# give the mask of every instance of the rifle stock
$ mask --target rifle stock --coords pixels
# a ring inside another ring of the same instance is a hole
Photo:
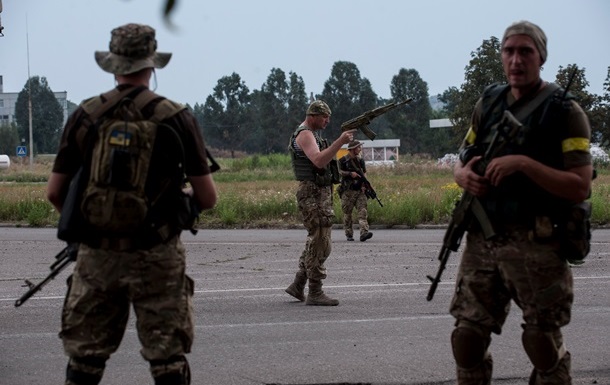
[[[391,103],[368,111],[359,116],[349,120],[341,124],[341,131],[344,132],[349,130],[358,129],[362,131],[370,140],[375,140],[376,135],[368,126],[373,119],[386,113],[395,108],[404,104],[410,103],[413,99],[409,98],[402,101],[398,102]]]
[[[439,254],[440,264],[435,277],[428,275],[427,277],[432,283],[427,295],[427,300],[431,301],[440,282],[442,274],[446,267],[447,262],[451,252],[457,251],[461,243],[463,236],[474,219],[478,221],[486,239],[492,238],[495,233],[480,201],[473,195],[466,191],[463,191],[462,196],[455,206],[446,232],[443,239],[443,245]],[[480,175],[483,175],[487,166],[492,159],[498,156],[505,146],[513,140],[522,128],[522,124],[513,116],[511,112],[506,110],[496,132],[495,133],[481,160],[475,165],[474,171]]]
[[[56,260],[50,267],[51,273],[37,284],[34,284],[30,281],[26,279],[25,282],[29,289],[26,293],[16,300],[14,306],[19,307],[40,290],[49,282],[53,279],[70,263],[76,260],[78,249],[78,243],[71,243],[58,253],[55,258]]]

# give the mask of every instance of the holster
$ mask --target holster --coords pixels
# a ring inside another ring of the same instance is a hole
[[[582,260],[587,256],[590,251],[591,229],[591,216],[592,206],[590,202],[586,201],[571,206],[560,215],[554,218],[540,215],[535,217],[530,238],[539,242],[558,240],[561,244],[562,252],[567,260]]]
[[[567,259],[572,260],[582,260],[587,256],[590,251],[591,229],[591,220],[592,204],[587,201],[572,205],[568,211],[566,220],[560,228],[562,232],[562,240],[567,253]]]

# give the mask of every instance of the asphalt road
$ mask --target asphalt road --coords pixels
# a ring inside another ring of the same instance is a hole
[[[196,336],[193,352],[189,355],[194,384],[229,385],[269,384],[448,384],[455,382],[454,365],[449,340],[454,320],[447,313],[460,253],[453,253],[433,301],[425,301],[429,285],[426,275],[435,273],[444,230],[374,230],[374,237],[366,242],[346,242],[341,230],[333,230],[333,250],[327,265],[329,275],[324,287],[326,293],[342,301],[338,307],[311,307],[294,300],[283,291],[293,277],[306,235],[305,230],[202,230],[196,236],[186,233],[182,237],[188,252],[188,274],[195,280],[196,292],[194,297]],[[65,246],[55,239],[55,229],[32,229],[0,227],[0,385],[63,384],[66,360],[57,335],[66,279],[71,266],[21,307],[15,308],[14,303],[26,290],[23,279],[39,282],[47,273],[54,256]],[[574,384],[610,385],[610,230],[595,230],[593,236],[592,251],[584,265],[573,268],[576,295],[572,322],[564,330],[564,336],[572,357]],[[494,357],[494,384],[526,384],[531,367],[520,343],[520,310],[514,306],[502,334],[494,337],[490,349]],[[141,358],[132,315],[122,346],[109,360],[102,385],[137,384],[152,383],[146,362]]]

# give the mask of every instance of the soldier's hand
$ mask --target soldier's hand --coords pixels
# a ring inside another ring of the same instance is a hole
[[[476,196],[483,196],[488,191],[489,181],[486,177],[478,175],[473,169],[474,165],[483,157],[480,156],[476,156],[463,166],[460,161],[454,170],[454,178],[457,184],[465,190]]]
[[[485,176],[493,186],[498,186],[504,178],[520,170],[527,161],[526,157],[522,155],[508,155],[492,159],[485,171]]]
[[[356,130],[357,129],[352,129],[354,130],[350,130],[343,132],[339,138],[342,144],[347,144],[353,140],[354,134]]]

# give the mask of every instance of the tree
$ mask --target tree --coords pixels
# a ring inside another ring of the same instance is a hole
[[[500,41],[496,37],[492,36],[489,40],[484,40],[482,44],[476,51],[471,53],[471,59],[468,66],[465,69],[465,81],[459,89],[452,87],[447,90],[441,95],[439,95],[439,99],[446,104],[450,119],[454,127],[454,133],[453,140],[454,144],[459,143],[464,136],[469,126],[473,108],[484,89],[491,84],[499,82],[505,83],[505,77],[502,64],[500,51],[501,47]]]
[[[604,140],[603,130],[604,120],[603,108],[601,104],[602,100],[600,96],[589,93],[586,89],[589,85],[585,75],[585,68],[580,68],[575,64],[570,64],[565,68],[560,65],[555,82],[564,88],[568,87],[568,83],[571,81],[568,91],[574,96],[579,105],[583,108],[589,119],[592,132],[592,142]]]
[[[252,128],[252,124],[248,116],[250,97],[249,90],[238,74],[232,72],[232,75],[223,77],[219,80],[213,91],[213,94],[207,97],[203,110],[203,123],[202,127],[206,133],[207,142],[213,147],[230,150],[233,158],[235,155],[235,151],[240,150],[245,142],[249,138]]]
[[[17,147],[20,143],[17,124],[16,126],[15,122],[10,124],[4,124],[0,125],[0,154],[7,154],[14,155]]]
[[[288,119],[288,113],[289,85],[286,79],[286,75],[281,69],[273,68],[265,83],[262,86],[260,91],[254,91],[252,97],[252,109],[251,113],[252,119],[258,127],[256,134],[253,139],[254,148],[249,148],[250,151],[257,149],[264,154],[283,152],[292,128],[285,126]]]
[[[303,121],[308,104],[307,95],[305,89],[305,84],[302,77],[291,71],[289,74],[289,82],[287,116],[286,126],[290,128],[294,129]]]
[[[372,89],[370,82],[367,78],[362,79],[359,71],[356,65],[350,62],[342,61],[334,62],[329,79],[325,82],[323,91],[321,97],[329,106],[332,112],[331,122],[327,128],[328,134],[326,135],[332,138],[340,135],[340,127],[342,123],[355,117],[377,106],[377,96]]]
[[[63,111],[61,106],[55,97],[53,92],[50,88],[45,77],[34,76],[27,82],[22,90],[18,95],[15,107],[15,116],[19,129],[19,135],[23,138],[29,138],[29,93],[31,88],[32,120],[33,145],[32,154],[37,153],[56,153],[62,129],[63,119]]]
[[[421,79],[420,75],[416,70],[402,68],[392,79],[390,88],[392,97],[396,101],[404,100],[410,97],[414,100],[406,107],[390,112],[386,116],[392,130],[401,140],[401,146],[405,152],[410,153],[433,152],[435,144],[429,143],[430,135],[429,123],[431,115],[431,108],[429,100],[428,87],[427,83]]]
[[[603,94],[597,97],[591,113],[590,118],[592,129],[592,141],[596,142],[605,147],[610,146],[610,67],[607,68],[607,76],[603,85]]]
[[[596,100],[596,96],[585,90],[589,86],[589,82],[586,79],[585,72],[585,68],[580,69],[576,64],[570,64],[565,68],[562,66],[559,67],[555,82],[559,85],[565,88],[568,86],[568,82],[572,79],[571,83],[569,86],[569,92],[575,96],[575,100],[578,102],[585,112],[590,112]]]

